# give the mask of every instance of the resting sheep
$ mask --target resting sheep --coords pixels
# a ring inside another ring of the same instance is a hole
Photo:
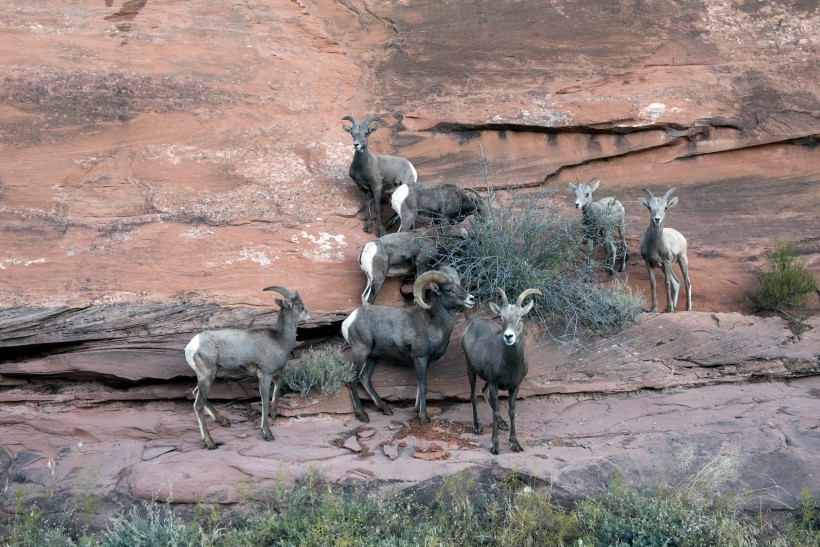
[[[404,232],[413,228],[417,219],[420,214],[430,217],[432,222],[440,224],[445,221],[452,225],[459,223],[468,216],[475,213],[481,214],[486,213],[486,208],[480,196],[472,190],[465,191],[453,184],[417,183],[403,184],[395,190],[391,198],[391,205],[396,213],[388,223],[388,227],[392,226],[398,216],[401,220],[399,232]]]
[[[680,283],[672,270],[674,263],[678,263],[684,279],[687,294],[686,303],[686,311],[692,311],[692,300],[690,279],[688,273],[687,242],[684,236],[672,228],[663,228],[663,222],[667,210],[675,206],[678,202],[678,197],[667,200],[675,189],[671,188],[660,198],[655,197],[648,189],[644,189],[650,199],[639,198],[640,203],[650,211],[650,223],[644,234],[641,245],[641,254],[644,259],[649,276],[652,296],[651,312],[657,312],[656,282],[654,268],[658,267],[663,270],[667,299],[667,312],[674,312],[676,307],[680,288]]]
[[[278,286],[271,286],[262,290],[279,292],[285,300],[273,299],[281,307],[276,326],[265,328],[208,330],[195,335],[185,349],[185,359],[197,375],[197,386],[193,391],[195,398],[194,407],[202,438],[208,449],[216,449],[217,445],[210,436],[203,414],[203,410],[224,427],[231,426],[230,420],[219,413],[208,400],[208,393],[216,377],[237,377],[251,375],[257,375],[262,405],[262,415],[261,426],[263,437],[267,442],[273,440],[268,419],[275,420],[276,406],[282,371],[295,344],[298,323],[309,320],[309,313],[304,307],[300,295]],[[271,385],[273,381],[273,396],[271,399]]]
[[[368,136],[379,127],[369,125],[374,122],[380,120],[379,116],[369,116],[359,125],[352,116],[346,116],[341,119],[350,121],[352,126],[343,125],[343,129],[353,136],[355,150],[353,159],[349,169],[349,175],[356,183],[363,193],[364,204],[367,211],[367,218],[364,231],[368,233],[372,232],[372,217],[370,205],[372,199],[376,211],[377,237],[382,236],[381,209],[382,200],[390,196],[399,185],[406,183],[414,183],[417,179],[417,172],[409,160],[400,157],[374,154],[368,149]]]
[[[493,412],[493,423],[491,452],[497,456],[499,452],[498,429],[510,429],[509,439],[512,451],[519,452],[523,450],[517,438],[515,423],[515,402],[520,385],[529,370],[524,351],[523,318],[531,309],[534,303],[532,299],[527,305],[522,307],[524,300],[531,295],[542,295],[539,289],[528,289],[522,292],[513,306],[509,304],[505,292],[500,288],[496,288],[502,299],[502,306],[490,303],[490,309],[501,318],[501,324],[482,318],[471,320],[462,337],[462,346],[466,356],[471,392],[471,400],[473,415],[473,430],[475,434],[480,433],[476,404],[476,375],[486,382],[481,392]],[[510,426],[501,417],[498,398],[498,390],[508,390]]]
[[[389,405],[379,397],[371,383],[371,376],[378,359],[414,364],[417,379],[416,408],[422,424],[430,423],[426,410],[426,377],[428,365],[441,357],[447,348],[456,319],[457,312],[463,308],[472,308],[476,299],[462,287],[457,272],[449,266],[437,270],[429,271],[420,276],[414,284],[413,291],[416,306],[406,307],[394,307],[378,305],[367,305],[357,308],[342,323],[342,335],[351,347],[358,378],[348,384],[358,420],[368,422],[369,418],[361,403],[357,386],[359,379],[375,404],[386,414],[393,414]],[[424,291],[429,287],[431,293],[429,304],[424,299]]]
[[[586,183],[569,184],[570,189],[576,194],[575,207],[582,210],[582,224],[588,244],[588,254],[591,258],[594,243],[599,242],[604,245],[606,252],[606,269],[609,274],[613,275],[617,256],[621,255],[621,262],[619,272],[624,272],[626,268],[627,254],[625,235],[625,212],[621,203],[613,197],[607,197],[597,201],[593,201],[592,194],[599,186],[600,181],[592,179]],[[612,236],[613,229],[617,229],[620,237],[620,253],[617,252],[617,247]]]

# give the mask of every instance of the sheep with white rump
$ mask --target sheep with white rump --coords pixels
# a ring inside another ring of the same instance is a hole
[[[378,125],[370,126],[375,122],[380,120],[380,116],[369,116],[359,125],[352,116],[346,116],[341,119],[351,121],[351,126],[343,125],[344,130],[353,136],[355,152],[349,170],[349,175],[355,182],[363,193],[364,203],[367,210],[367,218],[364,231],[368,233],[372,231],[371,199],[375,208],[377,225],[376,234],[378,238],[382,236],[381,207],[382,200],[390,197],[396,188],[405,183],[414,183],[417,179],[417,173],[410,161],[402,157],[372,154],[368,147],[368,136],[377,129]]]
[[[428,218],[432,223],[441,224],[446,222],[451,225],[457,224],[472,214],[486,214],[486,207],[480,195],[473,190],[464,190],[453,184],[421,183],[403,183],[393,193],[391,199],[391,205],[396,213],[388,223],[388,227],[392,226],[398,216],[401,220],[399,232],[404,232],[413,228],[420,214]]]
[[[417,379],[416,408],[422,424],[430,423],[426,408],[426,378],[428,365],[441,357],[447,349],[459,310],[473,307],[476,299],[462,287],[457,273],[452,267],[446,266],[438,270],[429,271],[418,277],[412,289],[416,305],[408,307],[395,307],[379,305],[365,305],[356,309],[342,323],[342,335],[351,346],[357,377],[349,385],[357,419],[363,422],[369,422],[369,417],[362,406],[357,385],[359,380],[375,404],[386,414],[393,414],[390,406],[379,397],[372,385],[371,377],[378,359],[414,364]],[[428,304],[424,293],[428,288],[430,293]]]
[[[519,452],[523,450],[517,438],[515,422],[515,407],[518,390],[528,371],[528,365],[524,354],[523,319],[533,307],[535,301],[531,300],[527,305],[523,305],[525,299],[532,295],[543,295],[539,289],[527,289],[518,296],[515,304],[509,304],[505,292],[500,288],[495,288],[496,292],[502,297],[502,306],[490,303],[490,309],[501,318],[500,324],[485,318],[476,318],[471,321],[462,336],[462,346],[467,360],[468,376],[471,388],[471,400],[473,415],[473,430],[475,434],[480,433],[476,404],[476,375],[485,381],[482,393],[493,413],[492,445],[491,452],[497,456],[499,452],[498,429],[509,430],[509,441],[513,452]],[[498,397],[498,390],[507,390],[510,422],[509,427],[501,416]]]
[[[467,230],[460,228],[441,229],[431,228],[388,234],[366,244],[359,255],[359,263],[368,280],[362,295],[362,304],[373,304],[386,278],[412,274],[421,275],[427,271],[438,255],[442,247],[459,239],[463,240],[468,237]]]
[[[217,445],[209,433],[203,414],[203,410],[224,427],[230,427],[230,420],[219,413],[208,400],[208,393],[216,377],[232,378],[257,375],[262,406],[261,430],[264,440],[271,441],[275,438],[271,432],[268,418],[274,421],[282,371],[295,345],[298,324],[310,319],[299,294],[278,286],[271,286],[262,290],[276,292],[284,296],[284,300],[273,298],[280,308],[276,326],[245,329],[221,329],[204,331],[194,336],[185,349],[185,359],[197,375],[197,386],[193,391],[195,398],[194,407],[202,438],[208,449],[216,449]],[[273,383],[273,392],[271,398],[271,383]]]

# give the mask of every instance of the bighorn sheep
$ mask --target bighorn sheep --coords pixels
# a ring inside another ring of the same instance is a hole
[[[451,241],[456,238],[465,239],[468,232],[464,229],[443,231],[432,228],[387,234],[366,244],[359,255],[359,263],[367,278],[367,284],[362,294],[362,304],[372,304],[386,278],[414,273],[418,276],[426,272],[431,263],[436,259],[443,241]]]
[[[401,220],[399,232],[404,232],[412,229],[420,213],[430,217],[434,223],[440,223],[445,220],[450,224],[457,224],[471,214],[476,213],[481,214],[486,213],[486,208],[480,196],[472,191],[466,191],[453,184],[417,183],[401,184],[394,192],[391,198],[391,205],[396,213],[388,223],[388,227],[392,226],[398,216]]]
[[[677,261],[684,279],[687,294],[686,303],[686,311],[692,311],[692,299],[690,279],[688,273],[687,242],[684,236],[672,228],[663,228],[663,222],[667,210],[675,206],[678,202],[678,196],[668,200],[675,188],[671,188],[660,198],[654,196],[648,189],[644,189],[650,199],[639,198],[640,203],[650,211],[650,223],[642,238],[641,251],[649,275],[652,297],[651,312],[657,312],[656,281],[654,271],[655,266],[663,269],[667,300],[667,312],[674,312],[676,307],[680,288],[680,283],[673,271],[673,266]]]
[[[358,420],[368,422],[369,418],[361,403],[357,386],[359,380],[378,408],[387,415],[392,414],[392,409],[377,394],[371,382],[371,376],[378,359],[414,364],[417,379],[416,408],[422,424],[430,423],[426,408],[426,377],[428,364],[440,358],[446,350],[455,324],[457,311],[462,308],[472,308],[476,299],[462,287],[457,272],[447,265],[439,270],[427,271],[416,280],[413,289],[416,306],[406,307],[394,307],[378,305],[367,305],[357,308],[342,324],[342,334],[352,349],[358,377],[348,384]],[[430,303],[424,301],[424,292],[428,286],[431,292]]]
[[[304,307],[300,295],[278,286],[271,286],[262,290],[277,292],[284,296],[285,300],[273,299],[281,307],[276,327],[265,328],[208,330],[195,335],[185,349],[185,359],[197,375],[197,386],[193,391],[195,397],[194,406],[202,438],[208,449],[216,449],[217,445],[210,435],[203,416],[203,409],[216,421],[225,428],[231,425],[230,420],[219,413],[207,399],[209,391],[216,377],[238,377],[256,374],[258,380],[262,406],[261,428],[264,440],[270,441],[274,439],[268,419],[274,420],[282,370],[295,344],[298,323],[309,320],[309,313]],[[273,393],[271,398],[271,385],[273,381]]]
[[[576,194],[575,207],[582,210],[582,224],[588,244],[588,253],[591,258],[594,242],[600,242],[604,245],[606,252],[606,269],[609,274],[613,276],[617,255],[621,256],[620,272],[624,272],[626,268],[627,254],[625,235],[625,212],[621,203],[613,197],[607,197],[597,201],[593,201],[592,194],[598,187],[600,182],[594,178],[586,183],[569,184],[570,189]],[[612,229],[617,229],[620,237],[620,253],[617,252],[617,247],[612,235]]]
[[[473,415],[473,430],[476,435],[480,432],[476,404],[476,375],[486,381],[482,393],[493,413],[493,423],[491,452],[496,455],[499,451],[498,432],[499,428],[510,431],[509,438],[512,451],[519,452],[523,450],[517,439],[515,424],[515,401],[520,385],[529,370],[524,353],[523,318],[532,308],[533,301],[522,307],[523,302],[528,296],[543,294],[537,289],[528,289],[522,292],[513,306],[509,304],[505,292],[500,288],[496,288],[502,299],[502,306],[490,303],[490,309],[501,318],[501,324],[482,318],[475,318],[466,328],[461,341],[466,358],[471,389],[471,400]],[[509,427],[501,417],[498,398],[499,389],[508,391],[510,423]]]
[[[369,116],[359,125],[352,116],[346,116],[341,119],[352,122],[352,126],[343,125],[343,129],[353,136],[355,152],[349,170],[349,175],[356,183],[363,193],[364,204],[367,211],[367,218],[364,231],[368,233],[372,232],[372,218],[370,204],[372,198],[376,214],[377,230],[377,237],[382,236],[381,211],[382,200],[390,196],[397,187],[404,183],[414,183],[417,179],[417,172],[409,160],[400,157],[374,154],[368,150],[368,136],[379,127],[369,125],[374,122],[380,120],[380,116]]]

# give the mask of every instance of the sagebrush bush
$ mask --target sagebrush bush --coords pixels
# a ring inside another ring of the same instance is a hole
[[[305,398],[317,393],[326,394],[335,394],[344,386],[355,378],[355,372],[351,364],[343,360],[340,347],[329,347],[320,350],[310,349],[297,360],[289,363],[285,366],[283,373],[283,382],[285,390],[298,393]]]
[[[794,244],[790,242],[782,242],[766,252],[766,256],[769,266],[769,271],[764,272],[761,277],[760,286],[754,297],[755,303],[759,311],[783,312],[802,307],[805,296],[817,292],[817,284],[812,274],[806,270],[805,264],[797,259],[797,254]]]
[[[462,284],[479,299],[486,302],[494,298],[494,287],[501,287],[511,299],[530,287],[539,289],[544,295],[536,299],[537,304],[531,315],[547,330],[563,338],[574,339],[583,325],[601,332],[613,332],[624,328],[637,319],[642,307],[642,298],[621,282],[606,286],[590,273],[600,265],[592,263],[582,242],[584,235],[579,219],[569,220],[560,212],[554,193],[542,192],[522,194],[511,192],[505,196],[496,196],[491,189],[487,198],[490,212],[487,216],[474,218],[471,222],[472,238],[458,242],[439,262],[443,264],[452,264],[462,276]]]

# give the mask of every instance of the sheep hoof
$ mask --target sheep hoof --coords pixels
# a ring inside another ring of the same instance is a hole
[[[419,417],[422,425],[425,425],[430,423],[430,420],[428,416],[426,415]]]
[[[514,452],[521,452],[524,450],[523,449],[518,442],[511,442],[511,450]]]
[[[473,433],[477,435],[480,434],[480,426],[476,425],[473,428]]]
[[[231,421],[227,418],[223,418],[223,420],[219,422],[221,426],[227,428],[232,426]]]
[[[366,411],[362,410],[360,410],[355,412],[356,418],[360,421],[365,423],[369,422],[369,417]]]
[[[218,448],[218,445],[212,442],[213,443],[207,443],[206,441],[206,448],[210,450],[214,450]]]
[[[499,424],[498,426],[500,430],[504,431],[508,431],[509,429],[509,425],[503,420],[499,420]]]
[[[494,455],[498,455],[499,453],[499,451],[498,446],[492,446],[490,450],[490,452]]]
[[[274,440],[274,436],[273,435],[268,433],[268,434],[263,433],[263,439],[266,441],[272,441]]]
[[[385,404],[382,410],[384,414],[389,415],[393,415],[393,411],[391,407],[389,405]]]

